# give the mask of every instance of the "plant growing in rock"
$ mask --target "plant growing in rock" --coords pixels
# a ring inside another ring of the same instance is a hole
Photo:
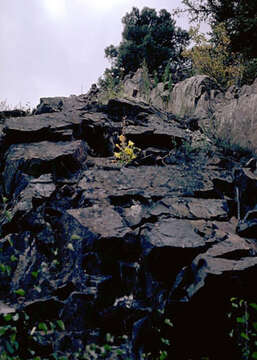
[[[140,149],[136,147],[135,146],[134,142],[130,141],[130,140],[127,142],[125,135],[123,135],[123,134],[119,136],[120,144],[116,144],[116,146],[119,150],[118,152],[114,152],[114,155],[117,161],[124,165],[128,164],[138,157],[137,156],[137,155],[140,151]]]
[[[115,146],[120,150],[116,152],[114,152],[114,155],[117,161],[124,165],[126,165],[133,161],[133,160],[137,158],[138,155],[141,151],[141,149],[137,148],[134,143],[131,140],[127,141],[125,134],[126,120],[126,116],[124,116],[122,120],[122,133],[119,137],[120,144],[115,144]]]
[[[55,353],[48,356],[51,356],[46,358],[40,356],[40,351],[38,352],[36,344],[43,343],[50,340],[50,338],[56,331],[61,332],[65,331],[65,326],[62,320],[51,321],[45,320],[47,321],[35,322],[26,312],[22,311],[21,312],[9,313],[0,316],[0,360],[48,360],[52,359],[59,360],[68,360],[67,356],[62,356]]]
[[[12,220],[12,216],[11,212],[7,209],[8,205],[8,200],[7,198],[3,196],[2,199],[2,211],[1,215],[4,216],[5,220],[5,221],[10,222]]]
[[[249,302],[243,299],[234,297],[230,299],[232,308],[228,315],[231,321],[233,327],[231,330],[230,335],[235,341],[240,350],[242,360],[257,359],[257,304],[253,302]]]

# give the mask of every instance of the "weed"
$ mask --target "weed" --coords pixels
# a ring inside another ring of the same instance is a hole
[[[123,134],[119,136],[120,144],[116,144],[116,147],[121,151],[115,152],[114,151],[114,155],[117,161],[119,161],[121,164],[126,165],[130,163],[132,161],[137,158],[137,154],[140,150],[139,148],[135,147],[134,142],[133,142],[129,140],[127,143],[126,138]]]
[[[136,159],[138,155],[141,151],[141,149],[137,148],[134,143],[130,139],[127,143],[127,140],[125,134],[126,120],[126,116],[124,116],[122,120],[122,133],[119,137],[120,144],[115,144],[119,151],[113,153],[117,161],[121,163],[122,165],[126,165],[130,163],[135,159]]]
[[[231,312],[228,313],[228,317],[231,319],[231,323],[233,327],[230,332],[230,337],[234,339],[238,346],[242,357],[242,360],[257,359],[257,340],[256,342],[257,334],[257,303],[249,303],[248,301],[234,297],[230,298],[231,306]]]

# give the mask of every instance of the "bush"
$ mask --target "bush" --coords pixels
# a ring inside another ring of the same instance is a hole
[[[199,33],[199,26],[190,29],[191,38],[195,44],[191,49],[184,51],[184,56],[190,59],[192,63],[194,74],[203,74],[209,76],[215,80],[219,86],[225,89],[232,85],[241,85],[242,78],[244,71],[244,66],[240,55],[231,52],[230,48],[231,42],[229,38],[224,24],[220,23],[213,28],[212,36],[209,41],[204,34]]]

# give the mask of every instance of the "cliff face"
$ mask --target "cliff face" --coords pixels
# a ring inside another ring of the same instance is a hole
[[[142,71],[139,69],[135,75],[130,79],[126,79],[124,83],[124,92],[128,96],[149,101],[153,105],[170,112],[183,119],[196,119],[204,128],[208,127],[211,123],[215,122],[215,132],[224,137],[231,138],[240,145],[244,147],[248,147],[257,153],[257,78],[251,86],[246,85],[239,89],[232,85],[225,93],[217,86],[215,81],[205,75],[198,75],[187,79],[176,84],[173,88],[169,90],[166,84],[161,83],[154,87],[153,84],[149,84],[150,92],[146,95]]]
[[[73,354],[91,343],[104,344],[104,334],[110,333],[116,336],[108,357],[112,359],[121,358],[141,359],[141,352],[156,354],[164,347],[171,359],[198,359],[209,354],[212,359],[221,359],[225,351],[229,351],[233,360],[237,356],[235,346],[229,337],[229,324],[226,315],[230,298],[238,296],[256,302],[255,280],[257,275],[257,213],[256,208],[257,182],[256,163],[253,158],[244,168],[246,160],[226,157],[198,130],[192,131],[173,114],[136,101],[121,99],[110,100],[106,106],[97,103],[97,88],[84,96],[42,99],[34,115],[3,120],[1,139],[2,197],[0,255],[0,314],[19,313],[18,347],[13,350],[26,359],[30,358],[29,349],[45,357],[55,352],[74,358]],[[113,155],[121,133],[139,149],[137,158],[128,164],[120,164]],[[3,334],[0,349],[6,351],[6,342]],[[161,338],[168,338],[172,345],[162,344]],[[57,320],[60,326],[50,330]],[[122,342],[121,335],[126,335],[127,339]],[[175,325],[171,329],[168,319]]]

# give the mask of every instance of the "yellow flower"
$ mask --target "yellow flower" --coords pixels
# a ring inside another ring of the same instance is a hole
[[[114,156],[118,159],[122,158],[121,157],[121,153],[117,152],[114,152]]]
[[[128,146],[132,147],[134,144],[135,143],[129,140],[128,145]]]
[[[125,149],[125,153],[130,156],[134,155],[133,154],[133,150],[131,148],[127,147]]]
[[[120,142],[123,143],[124,143],[126,139],[124,135],[120,135],[119,138]]]

